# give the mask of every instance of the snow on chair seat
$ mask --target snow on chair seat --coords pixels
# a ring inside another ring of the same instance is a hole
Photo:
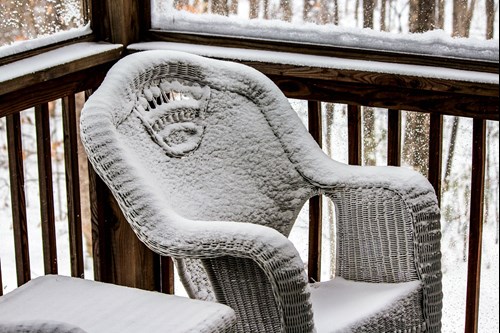
[[[232,332],[236,321],[234,313],[229,307],[215,303],[199,301],[181,297],[75,278],[56,275],[46,275],[32,280],[0,298],[0,333],[26,332],[35,333],[134,333],[142,332],[153,333],[215,332]]]

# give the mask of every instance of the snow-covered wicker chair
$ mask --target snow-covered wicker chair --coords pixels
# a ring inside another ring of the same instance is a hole
[[[206,300],[216,300],[232,307],[238,313],[238,332],[440,332],[442,303],[439,211],[434,191],[426,179],[415,172],[398,167],[369,167],[349,166],[334,161],[325,155],[309,134],[281,91],[264,75],[244,65],[210,59],[178,52],[148,51],[130,55],[119,61],[109,72],[101,86],[86,103],[81,117],[81,136],[91,163],[115,196],[125,216],[140,240],[155,252],[175,259],[184,286],[191,297]],[[322,193],[334,202],[337,212],[337,277],[331,281],[309,284],[299,254],[287,237],[303,204],[311,197]]]

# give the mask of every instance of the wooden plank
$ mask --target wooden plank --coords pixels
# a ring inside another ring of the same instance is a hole
[[[174,275],[174,264],[172,258],[163,256],[160,257],[161,273],[161,292],[168,294],[175,294]]]
[[[482,252],[483,217],[484,197],[485,160],[486,142],[486,121],[479,119],[473,119],[472,163],[470,215],[468,265],[465,331],[466,333],[478,331],[479,301],[480,291],[481,256]]]
[[[1,257],[0,260],[0,296],[3,296],[3,287],[4,289],[3,284],[2,276],[1,263]]]
[[[404,64],[429,66],[496,73],[498,73],[498,62],[492,61],[478,61],[467,59],[463,59],[448,57],[441,57],[429,55],[420,55],[408,53],[399,53],[388,51],[384,51],[334,46],[330,45],[299,42],[269,40],[240,36],[235,37],[221,36],[212,36],[203,33],[187,32],[165,31],[154,30],[150,32],[148,40],[219,46],[223,47],[251,49],[285,52],[351,59],[365,60]]]
[[[26,206],[24,187],[23,152],[21,133],[21,127],[20,114],[17,113],[6,117],[7,130],[10,182],[13,226],[16,263],[17,281],[19,286],[29,281],[31,277],[29,251]]]
[[[328,102],[393,109],[422,112],[431,112],[438,109],[441,114],[471,117],[492,120],[499,120],[499,111],[498,107],[499,99],[498,94],[494,96],[488,96],[461,94],[456,94],[452,92],[441,92],[399,87],[392,87],[374,84],[365,84],[361,82],[351,83],[329,80],[293,78],[276,75],[267,75],[274,81],[287,97],[298,99],[313,99]]]
[[[356,105],[349,104],[348,107],[348,163],[352,165],[361,165],[361,156],[362,134],[361,130],[362,126],[361,107]]]
[[[26,109],[36,105],[59,99],[70,94],[88,89],[97,87],[102,81],[107,71],[112,63],[107,63],[90,68],[78,71],[49,81],[37,83],[31,86],[27,86],[12,92],[4,94],[0,94],[0,118]]]
[[[293,65],[274,63],[243,61],[243,63],[252,67],[270,76],[278,76],[285,79],[301,79],[327,81],[338,83],[355,84],[361,86],[373,86],[379,89],[384,89],[383,92],[389,95],[402,89],[408,89],[416,91],[422,91],[442,93],[450,93],[454,95],[468,95],[498,97],[499,89],[499,84],[479,83],[469,82],[467,81],[415,76],[409,75],[384,73],[362,70],[354,70]]]
[[[321,275],[321,261],[322,227],[322,196],[316,196],[309,199],[309,235],[308,258],[308,273],[309,281],[320,281]],[[308,101],[308,123],[309,131],[320,147],[322,146],[322,127],[321,106],[321,102],[317,101]]]
[[[65,167],[66,175],[66,188],[69,232],[70,244],[71,272],[72,276],[77,277],[84,277],[83,255],[83,246],[81,218],[80,195],[78,156],[77,127],[76,120],[75,95],[70,95],[62,99],[64,142]]]
[[[35,115],[37,146],[39,185],[42,237],[45,274],[57,274],[58,270],[56,241],[55,220],[52,175],[51,148],[49,108],[48,102],[35,107]]]
[[[387,151],[387,164],[391,166],[400,166],[401,156],[401,110],[389,109],[388,112],[388,129],[387,138],[388,142]]]
[[[430,116],[429,147],[429,162],[428,180],[432,185],[436,193],[437,199],[440,204],[441,198],[441,189],[442,167],[442,152],[443,130],[443,116],[437,113],[431,113]]]
[[[88,167],[89,177],[89,184],[91,216],[92,234],[93,260],[94,268],[94,278],[96,281],[107,282],[111,283],[113,280],[112,271],[111,252],[106,251],[110,248],[110,231],[107,224],[110,222],[105,215],[104,205],[103,204],[107,198],[109,191],[99,176],[95,172],[90,162]]]
[[[143,7],[147,5],[138,0],[89,0],[91,4],[92,21],[93,21],[92,27],[96,33],[99,39],[114,43],[122,44],[125,46],[131,43],[139,41],[141,31],[142,15]]]
[[[150,250],[138,239],[123,215],[118,204],[109,190],[90,164],[89,165],[90,192],[92,219],[92,230],[95,280],[148,290],[158,290],[158,283],[161,279],[159,260],[158,256]]]

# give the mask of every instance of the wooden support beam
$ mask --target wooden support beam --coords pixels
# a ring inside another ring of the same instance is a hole
[[[40,205],[44,263],[45,274],[58,274],[58,269],[56,241],[55,220],[54,205],[52,176],[51,147],[49,108],[48,102],[35,107],[35,117],[37,146]]]
[[[401,111],[394,109],[388,109],[388,131],[387,138],[388,136],[387,157],[387,164],[391,166],[400,166],[401,158]]]
[[[428,180],[432,185],[436,193],[437,199],[440,204],[441,198],[441,194],[442,152],[443,130],[443,115],[435,113],[431,113],[430,116],[429,147],[429,157]]]
[[[356,105],[348,105],[348,155],[348,163],[352,165],[361,165],[361,154],[362,136],[361,132],[362,124],[361,107]]]
[[[320,281],[321,275],[321,257],[322,235],[322,196],[314,196],[309,201],[309,239],[308,262],[308,271],[309,281]],[[308,123],[309,131],[321,148],[322,145],[322,127],[321,106],[321,102],[315,101],[308,101]]]
[[[78,150],[75,97],[75,94],[62,98],[63,112],[64,146],[66,181],[68,220],[70,243],[71,273],[73,277],[84,277],[83,252],[83,240],[81,218],[80,185],[78,158]]]
[[[26,204],[24,188],[23,146],[22,146],[20,113],[6,116],[8,147],[10,182],[14,239],[17,277],[18,286],[22,285],[31,279],[30,262],[29,254],[28,233],[26,210]]]
[[[470,198],[471,202],[470,209],[469,242],[468,265],[467,292],[466,301],[466,312],[465,333],[476,333],[478,329],[480,286],[482,244],[483,222],[484,191],[485,160],[486,140],[486,121],[479,119],[473,119],[472,165],[471,188]]]

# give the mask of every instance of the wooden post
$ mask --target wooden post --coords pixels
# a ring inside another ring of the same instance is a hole
[[[140,40],[141,35],[150,26],[150,22],[145,22],[145,19],[150,17],[150,1],[130,0],[91,0],[92,29],[96,34],[98,40],[121,44],[125,46]]]
[[[469,237],[468,269],[467,286],[465,333],[475,333],[478,329],[479,299],[480,295],[480,283],[481,261],[482,243],[483,221],[484,189],[485,163],[486,137],[486,121],[482,119],[473,119],[473,142],[471,188],[471,195]]]
[[[51,148],[49,109],[48,102],[35,107],[35,116],[37,144],[38,166],[41,221],[43,248],[44,264],[45,274],[58,274],[55,221],[52,175]]]
[[[309,239],[308,262],[308,274],[310,282],[320,281],[321,273],[321,257],[322,235],[322,196],[315,196],[309,200]],[[308,119],[309,131],[313,137],[320,146],[322,145],[322,131],[321,108],[321,102],[313,101],[308,101]]]
[[[31,277],[29,251],[27,223],[25,194],[24,189],[23,152],[21,134],[21,127],[20,114],[16,113],[6,117],[8,145],[9,167],[13,225],[15,252],[17,275],[17,281],[19,286],[29,281]]]
[[[362,141],[361,128],[362,124],[361,117],[361,107],[356,105],[348,105],[348,142],[349,152],[348,163],[352,165],[361,165],[361,149]]]

